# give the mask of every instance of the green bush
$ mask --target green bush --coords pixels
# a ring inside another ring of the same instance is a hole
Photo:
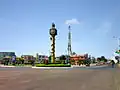
[[[71,67],[71,65],[65,64],[36,64],[36,67]]]

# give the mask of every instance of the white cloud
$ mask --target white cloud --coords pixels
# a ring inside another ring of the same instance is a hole
[[[79,24],[80,22],[76,19],[72,19],[71,20],[67,20],[66,19],[65,24]]]

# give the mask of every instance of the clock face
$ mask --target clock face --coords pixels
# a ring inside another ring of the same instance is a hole
[[[51,34],[55,34],[55,30],[52,30],[51,28],[51,32],[50,30]]]

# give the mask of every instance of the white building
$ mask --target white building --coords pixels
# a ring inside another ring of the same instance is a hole
[[[46,55],[42,55],[36,54],[37,61],[40,63],[44,61],[44,60],[48,60],[48,56]]]

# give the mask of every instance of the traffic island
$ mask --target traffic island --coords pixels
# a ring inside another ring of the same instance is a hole
[[[36,67],[71,67],[71,65],[67,64],[36,64]]]
[[[31,68],[40,69],[67,69],[72,68],[71,65],[65,64],[36,64],[36,66]]]

